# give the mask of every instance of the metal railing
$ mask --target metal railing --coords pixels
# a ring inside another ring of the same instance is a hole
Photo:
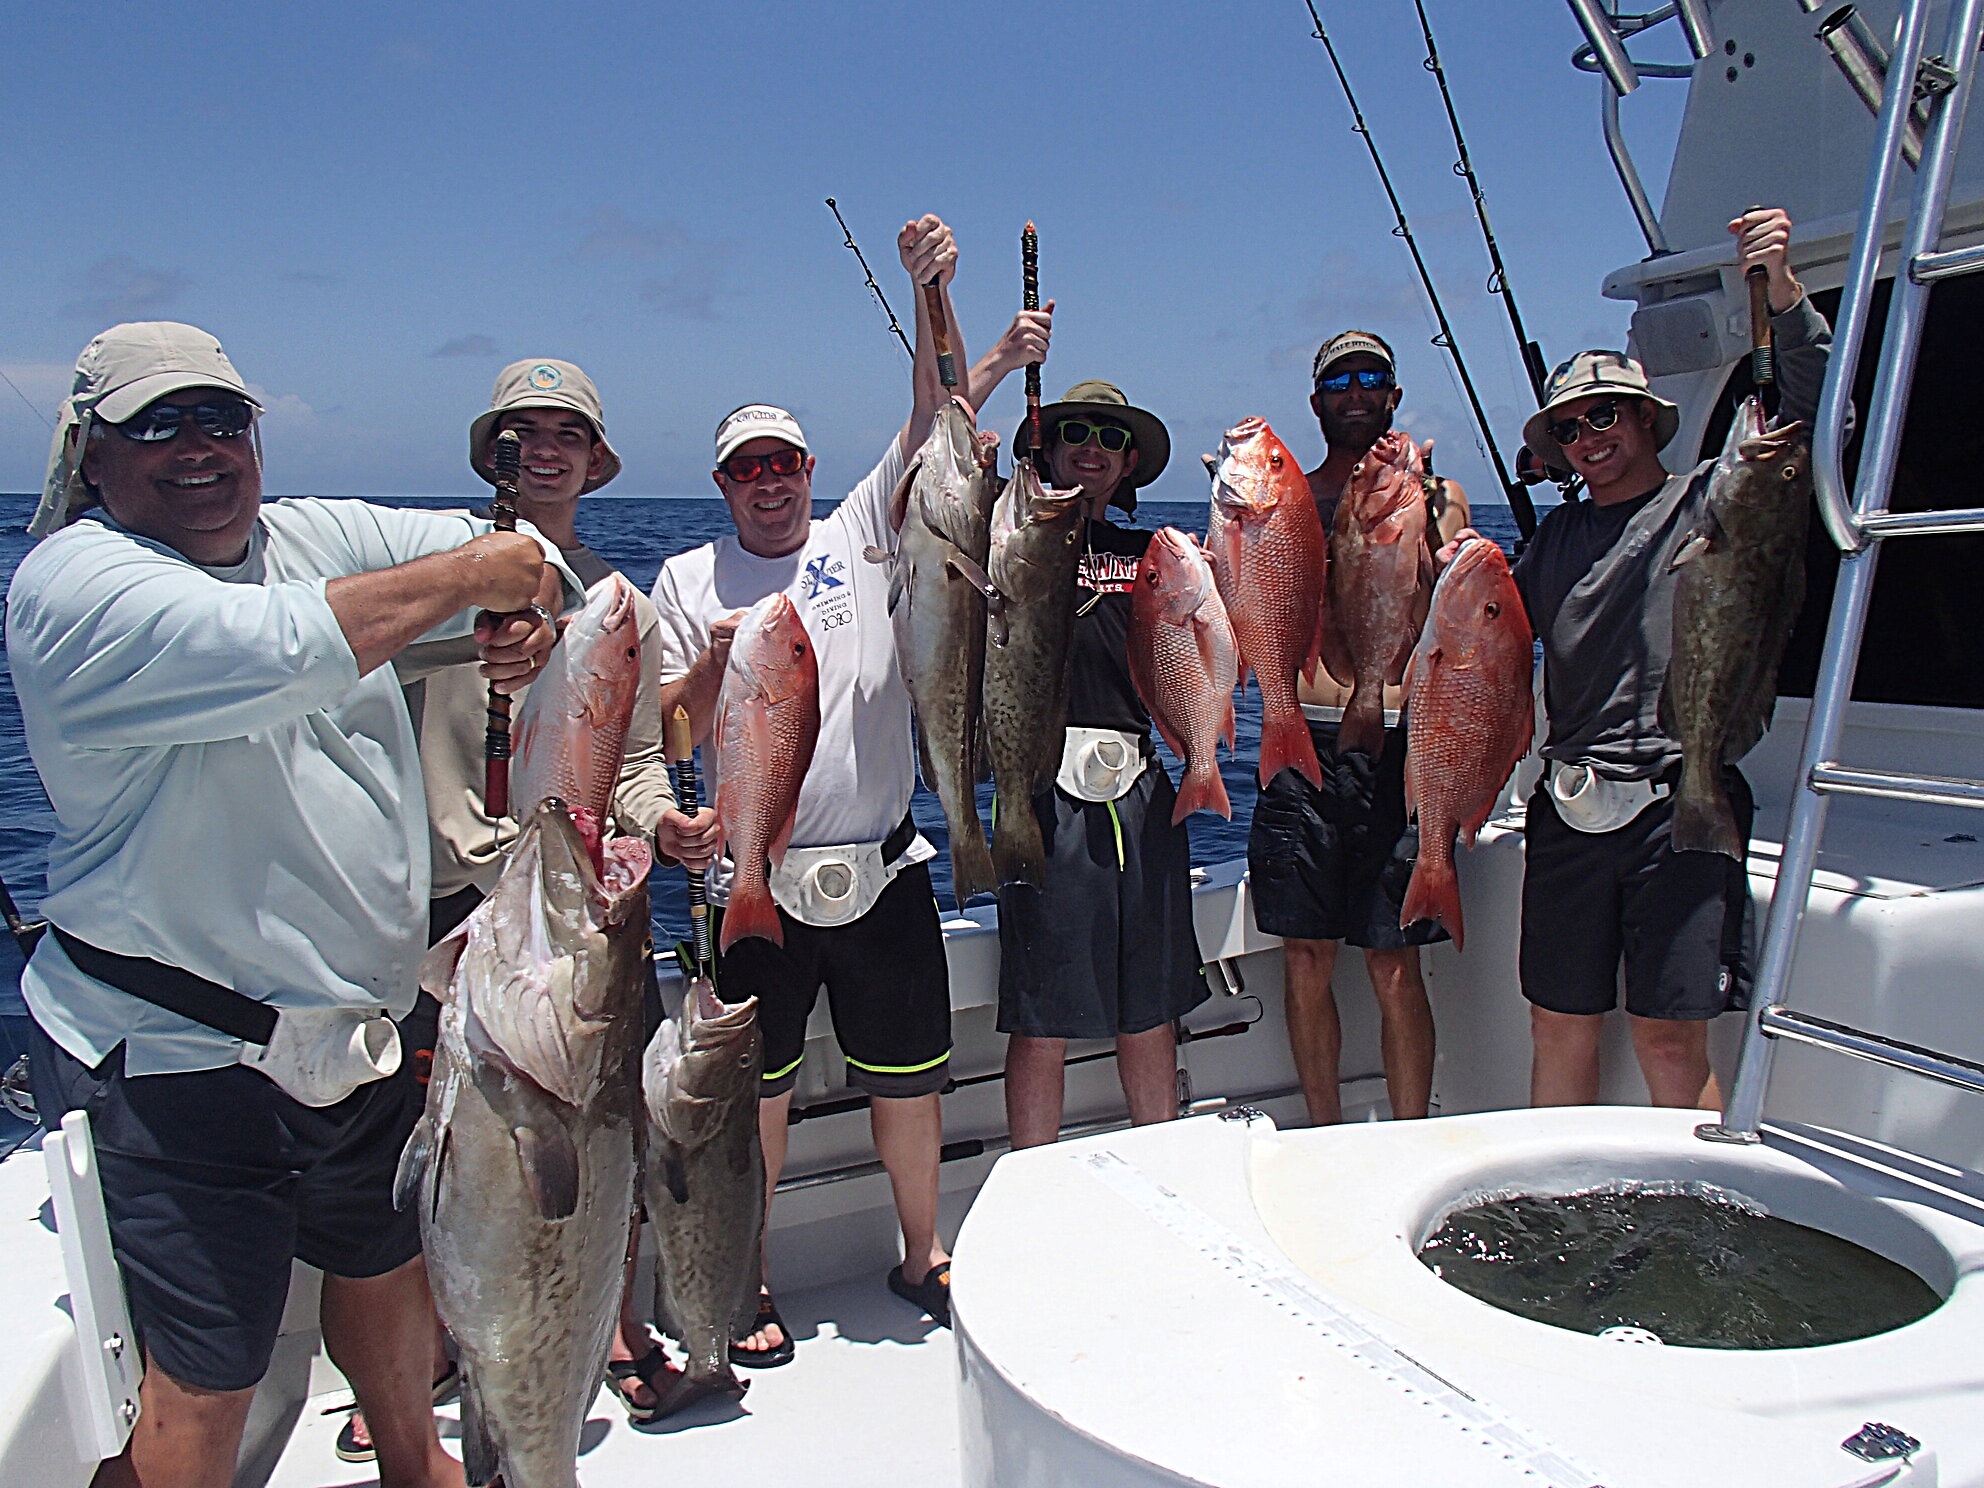
[[[1875,151],[1844,288],[1814,436],[1814,485],[1825,525],[1842,556],[1799,766],[1798,784],[1773,896],[1737,1076],[1721,1122],[1696,1128],[1705,1141],[1757,1142],[1777,1041],[1787,1038],[1984,1093],[1984,1071],[1972,1062],[1783,1009],[1796,947],[1810,893],[1830,795],[1852,794],[1984,808],[1984,783],[1842,766],[1837,756],[1871,601],[1880,543],[1898,537],[1984,531],[1984,510],[1892,514],[1889,502],[1932,284],[1954,273],[1984,269],[1984,253],[1940,253],[1938,246],[1984,24],[1984,0],[1954,0],[1942,53],[1925,56],[1930,0],[1905,0],[1885,81]],[[1848,497],[1842,462],[1847,411],[1879,271],[1883,230],[1917,102],[1928,105],[1922,148],[1895,278],[1855,486]]]

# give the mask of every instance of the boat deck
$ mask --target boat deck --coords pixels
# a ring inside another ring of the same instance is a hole
[[[706,1402],[652,1428],[636,1429],[604,1389],[592,1405],[582,1440],[579,1475],[584,1488],[619,1488],[662,1482],[778,1481],[797,1473],[816,1488],[855,1488],[884,1482],[943,1488],[960,1483],[955,1350],[951,1336],[888,1292],[879,1275],[814,1289],[782,1292],[778,1300],[798,1345],[794,1363],[775,1370],[745,1372],[751,1386],[741,1402]],[[350,1393],[343,1389],[312,1396],[270,1481],[270,1488],[368,1488],[379,1481],[372,1467],[341,1463],[332,1449]],[[441,1410],[443,1441],[456,1451],[457,1417],[453,1406]]]

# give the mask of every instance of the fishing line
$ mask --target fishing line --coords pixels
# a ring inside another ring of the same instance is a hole
[[[834,198],[829,197],[824,200],[844,232],[844,247],[852,251],[864,273],[866,284],[887,317],[890,330],[901,344],[906,354],[914,361],[914,352],[894,312],[838,208]]]
[[[1353,117],[1352,132],[1362,139],[1396,218],[1393,234],[1405,243],[1439,328],[1431,343],[1449,353],[1505,498],[1525,540],[1535,531],[1535,514],[1526,489],[1512,480],[1493,433],[1492,426],[1459,347],[1436,286],[1373,135],[1363,115],[1343,66],[1313,0],[1305,0],[1315,28],[1312,35],[1322,43]]]
[[[46,415],[31,401],[27,397],[4,370],[0,368],[0,380],[4,380],[6,384],[42,423],[52,431],[53,425]]]

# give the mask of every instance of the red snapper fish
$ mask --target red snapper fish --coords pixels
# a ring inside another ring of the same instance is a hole
[[[565,802],[599,865],[599,842],[621,768],[640,678],[641,658],[635,588],[616,571],[593,584],[581,609],[571,618],[541,673],[525,694],[514,728],[516,760],[512,806],[517,821],[528,821],[539,804],[549,798]]]
[[[737,627],[720,689],[712,736],[719,780],[714,810],[735,867],[718,948],[726,951],[738,940],[755,934],[783,947],[782,929],[768,883],[768,863],[781,861],[793,833],[800,790],[809,769],[820,725],[818,667],[813,645],[792,601],[781,591],[757,602]]]
[[[1201,808],[1231,819],[1231,803],[1217,764],[1217,744],[1223,738],[1231,752],[1235,741],[1234,687],[1238,679],[1239,655],[1233,629],[1204,553],[1193,538],[1167,526],[1155,532],[1139,565],[1133,591],[1128,646],[1132,682],[1167,744],[1186,766],[1171,819],[1174,825]]]
[[[1329,553],[1313,497],[1298,462],[1263,419],[1250,416],[1224,434],[1219,457],[1206,459],[1212,475],[1212,495],[1206,546],[1220,596],[1230,617],[1244,671],[1251,669],[1262,691],[1263,713],[1259,779],[1264,787],[1282,768],[1296,768],[1320,789],[1321,771],[1296,692],[1297,673],[1313,678],[1318,662]]]
[[[1394,429],[1383,434],[1351,472],[1331,525],[1329,588],[1322,642],[1322,662],[1336,679],[1353,687],[1338,734],[1338,753],[1359,750],[1375,758],[1383,747],[1384,686],[1400,684],[1425,615],[1426,595],[1432,584],[1432,557],[1426,543],[1427,517],[1423,453],[1408,435]]]
[[[1511,771],[1529,750],[1533,731],[1533,636],[1526,613],[1502,549],[1486,539],[1470,539],[1460,549],[1435,586],[1423,635],[1410,660],[1405,788],[1407,807],[1420,823],[1419,855],[1401,908],[1401,929],[1424,917],[1438,920],[1452,934],[1457,948],[1463,944],[1462,915],[1453,855],[1456,831],[1463,833],[1470,849]]]

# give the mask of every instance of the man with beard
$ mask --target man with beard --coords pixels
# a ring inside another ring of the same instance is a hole
[[[1337,752],[1337,733],[1351,689],[1320,667],[1299,692],[1324,776],[1321,790],[1292,768],[1280,772],[1258,797],[1249,838],[1250,889],[1260,930],[1284,938],[1287,1029],[1310,1117],[1316,1125],[1340,1121],[1339,1063],[1342,1031],[1331,985],[1339,941],[1361,947],[1380,1011],[1382,1056],[1391,1111],[1395,1118],[1424,1117],[1429,1107],[1435,1032],[1420,967],[1418,946],[1449,938],[1432,920],[1399,929],[1400,909],[1418,851],[1418,828],[1407,821],[1404,796],[1403,688],[1385,687],[1385,739],[1377,758],[1360,751]],[[1313,362],[1314,389],[1310,402],[1326,442],[1326,459],[1307,476],[1326,531],[1353,469],[1391,425],[1401,399],[1391,347],[1375,334],[1350,329],[1324,343]],[[1468,525],[1469,505],[1458,482],[1430,475],[1426,481],[1429,539],[1442,544]]]

